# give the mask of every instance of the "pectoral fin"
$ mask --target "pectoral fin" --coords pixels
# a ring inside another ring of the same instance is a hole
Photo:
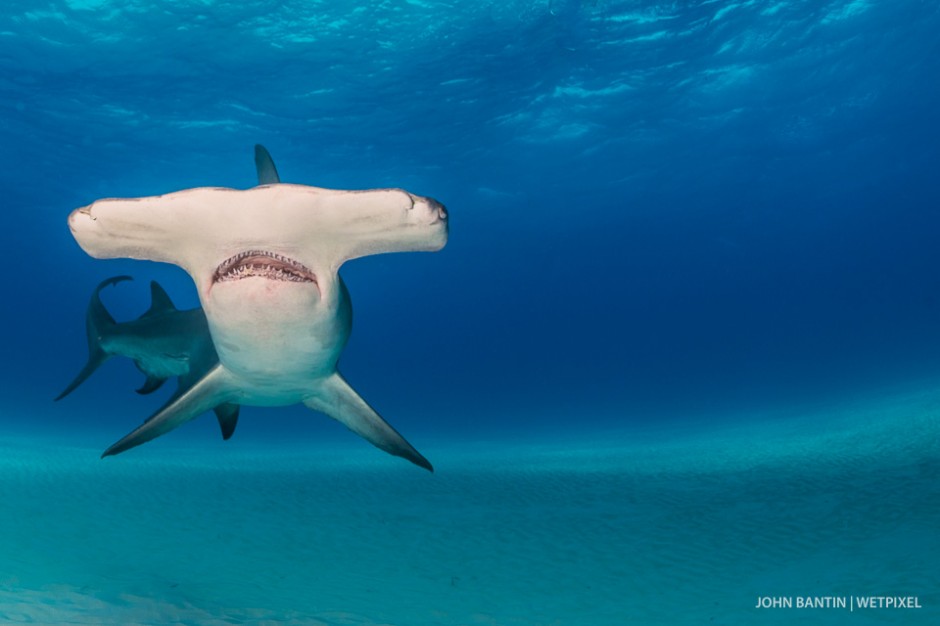
[[[316,395],[303,402],[310,408],[322,412],[338,421],[377,447],[391,454],[402,457],[421,467],[433,472],[433,468],[429,461],[424,457],[356,393],[337,372],[318,385]]]
[[[139,427],[107,449],[102,455],[104,457],[117,454],[147,442],[191,420],[205,412],[227,402],[231,393],[229,373],[219,364],[210,370],[205,376],[189,389],[171,399],[166,405]]]

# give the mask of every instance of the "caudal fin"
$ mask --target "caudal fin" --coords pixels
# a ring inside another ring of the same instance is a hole
[[[101,348],[101,339],[116,323],[101,301],[99,294],[104,287],[128,280],[132,280],[131,276],[116,276],[108,279],[100,283],[92,295],[88,308],[86,318],[86,333],[89,353],[88,360],[82,370],[63,392],[56,397],[55,402],[65,397],[81,384],[99,367],[111,356]]]

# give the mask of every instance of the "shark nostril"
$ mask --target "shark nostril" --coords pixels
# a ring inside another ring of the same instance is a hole
[[[446,208],[442,205],[438,205],[438,215],[440,219],[444,220],[448,217]]]

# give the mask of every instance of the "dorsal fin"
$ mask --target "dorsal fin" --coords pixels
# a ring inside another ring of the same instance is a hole
[[[141,318],[175,311],[177,310],[165,290],[155,281],[151,281],[151,306],[148,311],[143,314]]]
[[[264,185],[280,183],[280,179],[271,155],[261,144],[255,144],[255,161],[259,185]]]

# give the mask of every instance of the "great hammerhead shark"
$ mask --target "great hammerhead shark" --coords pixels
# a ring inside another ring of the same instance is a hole
[[[104,452],[105,457],[145,443],[220,405],[280,406],[300,403],[333,417],[381,449],[433,471],[432,465],[350,387],[337,370],[337,362],[351,330],[351,298],[337,271],[346,260],[384,252],[441,250],[448,239],[448,213],[438,201],[399,189],[344,191],[280,183],[272,162],[265,162],[265,151],[256,147],[256,161],[263,184],[251,189],[195,188],[160,196],[126,199],[102,199],[70,213],[69,229],[81,247],[94,258],[129,258],[173,263],[187,271],[194,280],[219,361],[197,382]]]
[[[182,311],[177,309],[161,286],[156,281],[151,281],[151,306],[140,318],[128,322],[116,323],[101,301],[100,292],[107,286],[132,279],[128,276],[117,276],[101,282],[93,292],[86,315],[86,331],[89,355],[87,363],[78,375],[55,400],[66,397],[112,356],[129,357],[146,376],[146,381],[137,391],[141,394],[148,394],[158,389],[170,377],[178,377],[178,388],[173,397],[179,397],[218,363],[218,358],[208,330],[208,324],[201,308]],[[238,405],[227,403],[214,408],[225,440],[230,438],[236,427],[239,411]]]

